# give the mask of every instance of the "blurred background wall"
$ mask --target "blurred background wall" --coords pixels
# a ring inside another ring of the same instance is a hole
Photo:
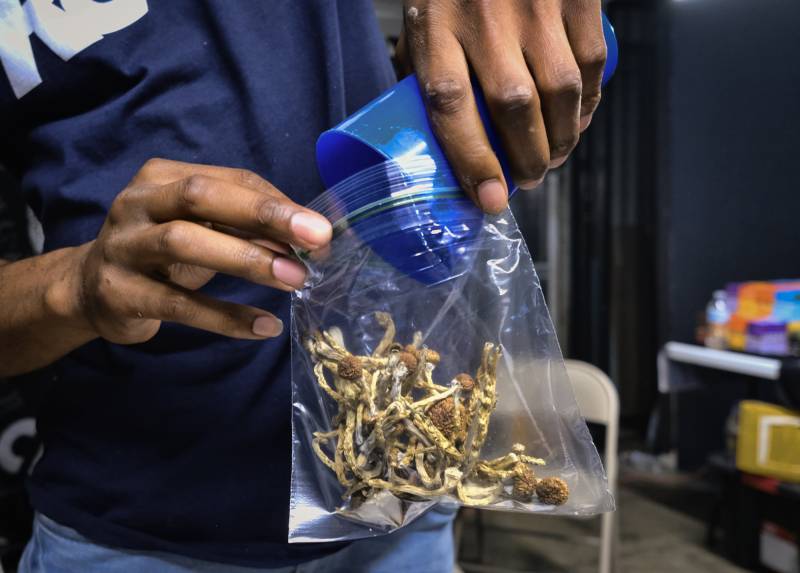
[[[660,339],[692,340],[695,311],[703,307],[711,290],[728,282],[752,279],[776,279],[796,275],[800,261],[800,185],[798,181],[798,134],[800,130],[800,2],[793,0],[672,0],[665,11],[666,49],[669,55],[665,99],[661,113],[666,117],[660,186],[661,277],[666,287],[660,300]]]

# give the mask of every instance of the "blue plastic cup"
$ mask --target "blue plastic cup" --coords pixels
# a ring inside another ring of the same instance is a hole
[[[458,184],[430,125],[416,76],[412,74],[341,123],[319,136],[316,148],[318,167],[323,181],[332,193],[336,193],[338,184],[360,172],[388,161],[392,161],[394,171],[401,171],[409,187],[414,185],[415,169],[404,170],[404,165],[419,166],[421,161],[428,162],[431,170],[442,173],[437,182],[442,188],[459,189]],[[460,243],[474,240],[481,226],[474,223],[483,216],[477,207],[464,197],[454,197],[452,193],[443,193],[439,199],[421,193],[419,201],[406,202],[401,206],[377,214],[378,220],[362,219],[353,228],[357,231],[378,223],[388,231],[385,236],[372,236],[364,239],[379,256],[403,272],[427,284],[436,283],[451,277],[464,250]],[[506,156],[492,127],[487,108],[480,89],[475,86],[476,102],[490,142],[502,166],[511,196],[516,190],[510,177]],[[607,59],[603,77],[603,86],[611,78],[617,66],[618,48],[613,28],[603,13],[603,24],[607,50]],[[349,193],[341,198],[344,212],[349,213],[365,207],[357,193]],[[386,197],[398,189],[397,179],[390,183],[387,178]],[[457,233],[448,232],[453,224],[462,230]],[[391,220],[396,222],[397,232],[392,232]],[[470,222],[466,230],[463,222]],[[415,227],[410,221],[420,223]]]

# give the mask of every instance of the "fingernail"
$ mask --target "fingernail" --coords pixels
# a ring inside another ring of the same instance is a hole
[[[323,245],[330,241],[332,230],[330,223],[322,215],[315,215],[305,212],[298,212],[291,217],[290,224],[290,228],[293,234],[310,245],[319,246]]]
[[[306,270],[302,265],[288,258],[282,257],[276,257],[272,263],[272,271],[275,278],[284,283],[297,289],[302,289],[306,276]]]
[[[478,199],[480,205],[483,210],[489,213],[496,214],[501,212],[507,205],[507,193],[505,187],[496,179],[491,179],[480,184],[477,191]]]
[[[268,337],[274,337],[280,335],[283,330],[283,322],[276,318],[271,316],[260,316],[255,319],[252,326],[253,333],[259,336]]]
[[[544,177],[534,180],[526,180],[520,181],[517,185],[520,189],[528,191],[536,188],[543,183]]]
[[[580,117],[579,124],[579,128],[580,132],[582,132],[587,129],[590,124],[592,120],[593,114],[587,114],[589,115],[582,116]]]
[[[552,169],[557,168],[564,164],[568,158],[568,155],[560,158],[555,159],[550,162],[549,167]]]

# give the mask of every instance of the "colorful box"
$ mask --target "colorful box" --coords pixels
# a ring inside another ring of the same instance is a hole
[[[781,356],[789,355],[789,347],[787,333],[787,326],[786,322],[769,319],[749,322],[747,329],[745,349],[748,352],[766,355]]]
[[[725,338],[729,349],[776,356],[800,356],[800,330],[792,324],[800,322],[800,281],[786,279],[773,281],[756,281],[727,284],[725,289],[727,305],[732,316],[725,328]]]

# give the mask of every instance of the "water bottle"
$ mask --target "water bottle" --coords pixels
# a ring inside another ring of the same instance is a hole
[[[710,348],[723,349],[726,347],[726,328],[731,315],[725,290],[715,290],[706,308],[706,316],[707,330],[705,340],[705,345]]]

